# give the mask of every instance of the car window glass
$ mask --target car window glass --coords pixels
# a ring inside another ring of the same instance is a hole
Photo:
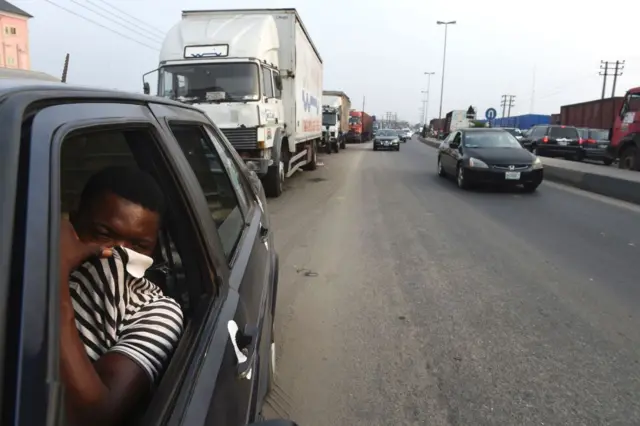
[[[572,127],[551,127],[549,134],[550,137],[557,138],[577,139],[579,136],[576,128]]]
[[[265,67],[262,67],[262,76],[263,88],[264,96],[270,98],[274,97],[273,92],[273,83],[271,70]]]
[[[452,142],[455,144],[460,144],[461,140],[461,133],[459,132],[457,132],[454,137]]]
[[[278,71],[273,71],[273,75],[274,87],[275,98],[280,99],[281,99],[282,95],[282,93],[280,89],[275,85],[275,82],[280,75]]]
[[[241,174],[243,172],[239,170],[226,146],[217,138],[212,130],[208,128],[206,128],[207,135],[213,143],[215,148],[219,154],[233,186],[236,192],[237,197],[245,212],[249,210],[250,206],[250,195],[246,191]]]
[[[244,218],[231,180],[227,173],[220,156],[213,147],[213,143],[206,134],[202,126],[195,124],[191,125],[171,124],[170,127],[175,137],[199,182],[213,219],[217,227],[226,257],[230,261],[244,228]]]

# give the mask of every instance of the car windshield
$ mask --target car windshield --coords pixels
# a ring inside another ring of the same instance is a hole
[[[609,138],[609,132],[606,130],[595,129],[591,129],[589,132],[589,137],[590,139],[599,140],[608,140]]]
[[[464,146],[470,148],[521,148],[521,146],[517,139],[509,133],[505,131],[493,131],[487,132],[483,131],[481,132],[469,132],[465,134],[464,142]]]
[[[335,125],[337,121],[337,118],[335,113],[323,113],[323,117],[322,119],[323,125]]]
[[[245,102],[259,100],[259,70],[257,65],[253,63],[201,63],[197,64],[164,66],[159,70],[159,93],[164,97],[187,103]]]
[[[573,139],[577,139],[579,136],[576,128],[572,127],[551,127],[549,134],[550,137],[557,138]]]
[[[379,131],[376,133],[376,136],[381,136],[386,137],[393,136],[397,136],[397,132],[393,130],[388,129],[384,129]]]

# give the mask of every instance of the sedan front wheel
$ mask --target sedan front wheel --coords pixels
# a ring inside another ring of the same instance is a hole
[[[469,186],[467,180],[465,176],[464,168],[462,165],[458,165],[456,178],[458,187],[461,189],[468,189]]]
[[[439,158],[438,156],[438,162],[437,166],[438,170],[438,176],[443,177],[447,176],[446,175],[446,173],[443,167],[440,156]]]

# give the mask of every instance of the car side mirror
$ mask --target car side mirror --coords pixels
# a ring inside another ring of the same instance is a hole
[[[457,142],[452,142],[449,144],[450,148],[454,149],[458,149],[459,147],[459,143]]]
[[[150,93],[150,86],[148,82],[144,82],[143,85],[143,91],[145,95],[149,95]]]
[[[290,420],[276,419],[278,420],[270,420],[253,423],[248,425],[249,426],[299,426],[294,422]]]

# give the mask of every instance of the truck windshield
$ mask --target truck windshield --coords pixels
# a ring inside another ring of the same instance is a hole
[[[361,120],[361,118],[357,116],[351,116],[349,119],[349,123],[352,124],[360,124]]]
[[[323,117],[322,121],[323,125],[327,125],[332,126],[330,125],[335,125],[337,121],[337,118],[335,113],[323,113]]]
[[[175,65],[162,67],[159,72],[159,93],[164,97],[188,103],[201,102],[242,102],[259,100],[259,70],[257,65],[253,63],[197,63],[199,64]]]

